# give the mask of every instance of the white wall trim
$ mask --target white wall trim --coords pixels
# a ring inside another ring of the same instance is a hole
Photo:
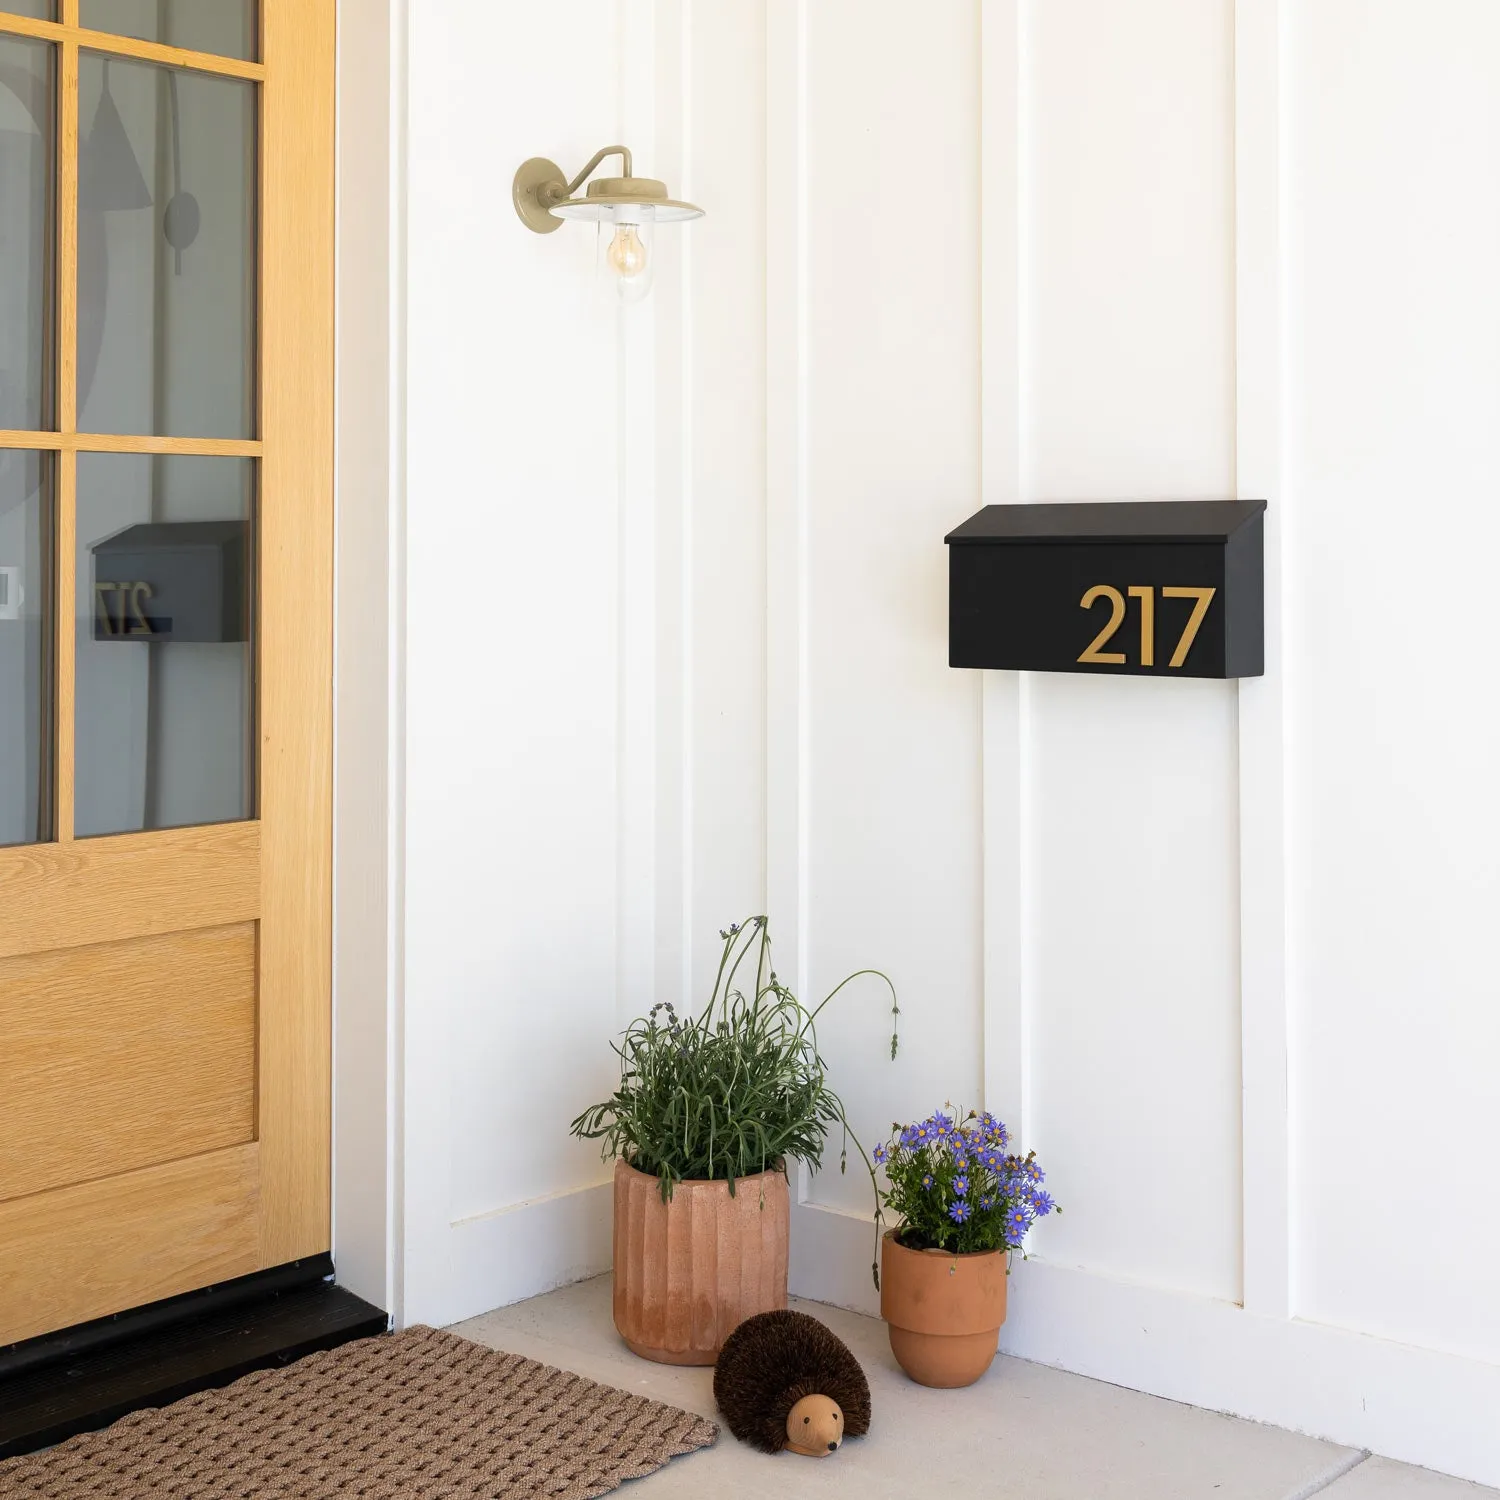
[[[1243,1300],[1251,1311],[1288,1318],[1293,1313],[1286,961],[1283,668],[1281,602],[1283,352],[1285,347],[1282,66],[1283,0],[1237,0],[1235,11],[1236,479],[1239,497],[1268,499],[1265,548],[1265,676],[1240,680],[1238,692],[1243,1242]]]
[[[1500,1483],[1500,1449],[1494,1441],[1494,1414],[1500,1410],[1500,1367],[1321,1324],[1261,1315],[1229,1302],[1128,1282],[1034,1260],[1017,1265],[1012,1277],[1010,1314],[1000,1342],[1004,1352],[1159,1396],[1293,1429],[1489,1484]],[[792,1289],[796,1294],[878,1316],[878,1300],[868,1277],[871,1221],[812,1203],[793,1209]]]
[[[619,460],[618,684],[617,693],[619,748],[617,887],[618,1021],[622,1028],[656,1000],[658,891],[657,829],[658,809],[657,756],[666,725],[658,725],[658,610],[657,375],[656,319],[650,316],[631,317],[623,307],[618,314]],[[656,6],[619,2],[619,23],[622,35],[621,108],[624,138],[644,163],[656,161]]]
[[[508,1305],[609,1270],[612,1253],[612,1181],[523,1201],[449,1224],[446,1231],[448,1274],[442,1287],[429,1289],[421,1314],[427,1322],[450,1323],[492,1308]]]
[[[1026,247],[1025,141],[1027,0],[1006,0],[980,10],[981,204],[980,251],[980,387],[981,497],[983,505],[1017,503],[1026,498],[1023,469]],[[1026,1139],[1029,1053],[1026,956],[1027,778],[1026,755],[1028,694],[1025,674],[1009,672],[977,673],[981,715],[983,996],[983,1104]]]
[[[333,998],[333,1249],[340,1282],[384,1309],[399,1313],[401,1189],[399,1174],[402,814],[401,747],[404,637],[403,518],[405,55],[405,0],[378,0],[375,4],[339,7],[336,346]],[[384,614],[384,631],[371,632],[372,600]]]
[[[770,0],[766,8],[767,247],[766,258],[767,596],[786,603],[767,612],[766,870],[768,911],[775,914],[780,969],[795,991],[802,989],[808,974],[807,938],[808,765],[806,693],[808,385],[806,197],[807,55],[805,0]]]

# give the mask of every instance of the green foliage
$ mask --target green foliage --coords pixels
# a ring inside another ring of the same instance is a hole
[[[807,1010],[772,970],[768,922],[762,915],[721,932],[724,947],[712,997],[697,1018],[680,1019],[671,1004],[658,1004],[611,1045],[620,1059],[620,1084],[612,1097],[582,1112],[570,1125],[572,1135],[601,1141],[605,1159],[621,1156],[636,1169],[658,1177],[665,1202],[679,1180],[727,1180],[733,1194],[737,1179],[797,1160],[816,1171],[821,1164],[827,1129],[839,1125],[843,1138],[839,1169],[845,1170],[850,1139],[874,1176],[864,1149],[849,1130],[843,1103],[826,1082],[824,1062],[818,1051],[815,1022],[824,1007],[855,977],[878,976],[891,989],[892,1017],[899,1015],[894,988],[880,971],[863,970],[849,976],[812,1010]],[[892,1057],[898,1047],[893,1018]]]

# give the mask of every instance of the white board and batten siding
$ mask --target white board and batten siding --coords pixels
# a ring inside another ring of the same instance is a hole
[[[904,1048],[892,1065],[879,993],[848,991],[821,1033],[831,1069],[863,1139],[950,1097],[1000,1111],[1041,1154],[1063,1207],[1016,1273],[1004,1348],[1032,1358],[1500,1484],[1500,1207],[1493,1154],[1500,1135],[1500,686],[1492,651],[1500,503],[1500,8],[1486,0],[753,0],[565,0],[540,8],[456,0],[405,12],[405,164],[404,662],[401,1281],[404,1318],[446,1322],[608,1265],[607,1170],[561,1127],[612,1082],[605,1036],[652,1001],[702,994],[724,922],[769,907],[783,972],[811,996],[867,963],[887,969],[902,992]],[[1268,674],[1242,683],[957,672],[946,668],[946,532],[985,502],[1265,497]],[[663,237],[654,301],[625,317],[590,303],[591,230],[527,236],[508,205],[513,166],[540,152],[569,168],[620,137],[708,217]],[[793,1275],[797,1292],[870,1309],[868,1187],[852,1169],[799,1184]]]

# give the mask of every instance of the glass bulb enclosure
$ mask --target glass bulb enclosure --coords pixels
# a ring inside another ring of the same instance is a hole
[[[653,223],[643,217],[640,222],[622,222],[600,221],[597,227],[598,241],[597,268],[603,291],[625,304],[641,301],[649,292],[654,279]]]

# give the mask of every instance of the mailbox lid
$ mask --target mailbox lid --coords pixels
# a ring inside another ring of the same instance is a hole
[[[1267,509],[1265,500],[1228,501],[1130,501],[993,505],[985,507],[944,537],[949,545],[1085,544],[1145,542],[1160,544],[1227,543],[1234,533],[1261,515]]]

